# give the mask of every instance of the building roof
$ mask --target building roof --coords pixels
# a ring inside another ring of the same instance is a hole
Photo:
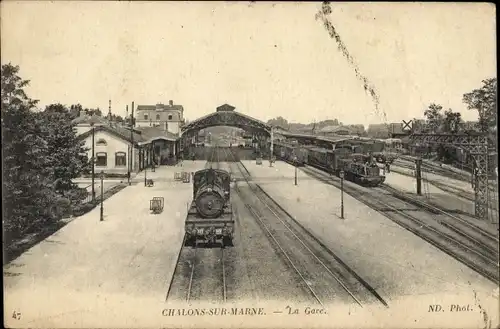
[[[197,119],[187,124],[181,128],[182,132],[195,129],[200,130],[208,127],[215,126],[225,125],[232,126],[240,128],[243,126],[249,126],[260,129],[270,132],[270,126],[265,123],[264,122],[244,114],[233,110],[221,110],[216,112],[208,114]],[[233,107],[227,104],[222,105],[224,106],[218,108],[224,108],[228,109]]]
[[[316,139],[322,141],[334,143],[337,143],[346,141],[357,140],[350,136],[316,136]]]
[[[318,130],[319,133],[328,133],[332,132],[333,133],[338,131],[343,130],[350,132],[351,130],[351,128],[339,125],[337,126],[329,125],[331,126],[326,126]]]
[[[104,131],[121,139],[130,143],[133,139],[135,146],[140,145],[147,144],[155,140],[160,139],[171,141],[175,141],[179,138],[173,134],[169,132],[164,131],[155,127],[148,127],[134,128],[132,134],[130,128],[122,125],[116,124],[99,125],[95,127],[94,132]],[[81,140],[86,138],[92,134],[92,130],[89,130],[78,136]]]
[[[108,125],[110,123],[107,119],[100,116],[94,115],[88,116],[90,115],[83,114],[72,120],[72,123],[76,125],[87,125],[95,124],[93,125],[102,124]]]
[[[161,104],[151,105],[137,105],[137,107],[136,111],[146,111],[144,110],[153,111],[162,111],[177,110],[182,112],[184,109],[182,105],[178,105],[174,104],[170,105],[171,104],[163,104],[159,103]]]
[[[138,130],[141,134],[144,140],[141,142],[145,142],[147,143],[153,140],[158,139],[162,139],[166,140],[175,141],[178,139],[178,136],[170,132],[160,129],[156,127],[139,127],[135,129]]]

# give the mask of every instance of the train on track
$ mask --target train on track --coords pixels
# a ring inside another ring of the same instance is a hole
[[[230,184],[231,180],[230,173],[224,170],[210,168],[196,171],[193,176],[193,199],[189,208],[185,223],[185,246],[195,246],[200,242],[207,244],[214,244],[219,241],[223,246],[229,246],[233,245],[234,223],[230,201]]]
[[[381,174],[381,170],[370,155],[358,153],[354,153],[347,148],[340,148],[333,150],[329,150],[321,148],[310,148],[309,150],[307,164],[328,172],[339,177],[341,172],[344,172],[344,178],[348,180],[364,186],[375,187],[381,185],[385,180],[385,176]]]
[[[381,185],[385,180],[385,176],[381,174],[381,170],[374,160],[374,157],[367,154],[355,152],[363,150],[358,148],[354,148],[348,145],[331,150],[313,146],[304,146],[285,142],[281,142],[273,143],[273,152],[276,157],[286,162],[299,166],[309,165],[338,176],[344,171],[344,178],[348,180],[364,186],[375,187]]]
[[[273,151],[274,155],[283,161],[287,162],[293,165],[299,166],[303,166],[307,161],[307,157],[308,151],[306,148],[296,144],[292,144],[284,142],[275,142],[273,146]]]

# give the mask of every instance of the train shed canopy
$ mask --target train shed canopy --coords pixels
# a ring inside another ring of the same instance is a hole
[[[208,127],[217,126],[228,126],[237,127],[252,132],[263,132],[269,135],[272,127],[259,120],[233,110],[236,108],[228,104],[225,104],[216,108],[216,112],[202,117],[186,125],[181,128],[182,134],[184,134],[190,131],[197,131]]]
[[[334,148],[334,145],[340,144],[344,144],[352,141],[356,141],[356,139],[350,136],[322,136],[310,134],[298,133],[284,132],[280,134],[289,139],[295,139],[301,144],[317,145],[329,148]]]

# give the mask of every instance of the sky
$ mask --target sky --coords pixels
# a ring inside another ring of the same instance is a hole
[[[376,111],[371,97],[365,92],[363,85],[322,24],[315,16],[321,7],[321,3],[263,2],[135,2],[73,1],[69,2],[1,1],[1,61],[20,66],[20,76],[31,81],[27,90],[32,98],[39,99],[41,107],[53,103],[71,104],[80,103],[85,107],[98,107],[107,112],[109,98],[112,102],[112,112],[124,116],[126,104],[150,104],[174,102],[183,105],[185,117],[191,120],[213,112],[217,106],[227,103],[233,105],[240,112],[264,121],[281,115],[289,121],[306,123],[335,118],[347,124],[389,123],[422,116],[427,105],[433,102],[462,113],[464,120],[476,120],[477,114],[462,103],[462,95],[481,86],[481,80],[496,76],[495,8],[493,4],[455,3],[332,3],[332,12],[329,17],[363,75],[368,79],[380,98],[380,111]]]

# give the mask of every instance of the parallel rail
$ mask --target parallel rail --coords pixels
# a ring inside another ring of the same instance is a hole
[[[248,176],[242,168],[240,163],[236,163],[237,168],[240,172],[252,192],[253,195],[276,220],[280,226],[275,228],[271,226],[269,218],[263,221],[263,216],[258,214],[261,212],[249,203],[245,205],[257,220],[284,256],[288,262],[297,274],[303,284],[319,304],[324,306],[323,298],[320,296],[320,292],[316,291],[308,279],[308,275],[299,268],[298,261],[295,261],[292,253],[286,251],[287,247],[281,244],[277,232],[291,234],[296,242],[311,256],[319,266],[318,274],[322,271],[326,272],[327,276],[334,279],[337,283],[350,297],[355,303],[362,307],[365,303],[372,302],[379,302],[388,308],[388,306],[381,296],[331,251],[313,235],[285,211],[268,195],[257,185],[257,188],[253,188],[249,181]],[[280,216],[273,208],[269,202],[275,203],[278,208],[286,214],[289,219],[289,223]],[[320,255],[311,249],[320,249],[328,254],[328,260],[324,255]],[[352,290],[365,292],[366,290],[370,293],[361,296]],[[312,241],[317,247],[312,247],[306,240]],[[237,191],[243,199],[242,193],[236,188]],[[291,225],[300,227],[294,230]],[[270,202],[263,199],[268,198]],[[328,264],[335,263],[334,266]]]
[[[196,265],[198,264],[197,253],[199,253],[198,245],[195,245],[194,254],[192,261],[190,276],[186,293],[186,302],[190,302],[192,298],[192,292],[193,284],[195,280],[195,275],[197,267]],[[225,267],[224,248],[219,248],[220,252],[221,273],[220,278],[221,289],[222,299],[224,303],[227,301],[227,291],[226,278]]]
[[[430,206],[424,207],[424,203],[420,203],[419,207],[428,213],[420,218],[403,210],[409,207],[398,207],[393,205],[394,201],[400,201],[404,204],[416,205],[416,202],[409,202],[408,197],[399,192],[386,186],[373,189],[364,189],[344,182],[344,191],[373,209],[379,212],[404,228],[430,243],[493,282],[498,283],[499,278],[498,249],[494,247],[498,244],[498,237],[462,219],[435,207],[434,212],[431,212]],[[306,167],[302,170],[307,174],[327,184],[340,188],[340,180],[323,172]],[[380,193],[387,190],[391,195]]]

